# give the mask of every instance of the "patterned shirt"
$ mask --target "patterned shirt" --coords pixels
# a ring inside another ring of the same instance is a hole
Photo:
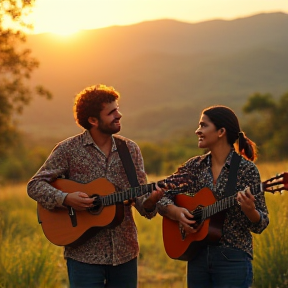
[[[251,232],[260,234],[269,224],[268,212],[265,201],[264,193],[260,188],[260,175],[258,170],[254,163],[241,157],[239,168],[237,174],[237,181],[235,194],[239,191],[243,191],[248,186],[255,198],[255,205],[257,210],[260,214],[260,221],[257,223],[252,223],[242,211],[239,205],[233,205],[227,209],[227,213],[223,225],[222,235],[219,244],[228,247],[232,247],[240,249],[248,253],[253,258],[252,236]],[[179,168],[175,174],[187,173],[189,178],[192,179],[191,188],[189,191],[188,195],[193,196],[203,188],[207,187],[212,191],[215,198],[217,200],[224,198],[224,192],[228,177],[233,150],[229,154],[218,178],[217,183],[213,183],[213,177],[211,167],[211,153],[191,158]],[[164,196],[158,203],[158,210],[160,214],[163,214],[163,206],[174,204],[174,196]]]
[[[117,187],[116,191],[129,189],[130,185],[115,145],[114,137],[111,151],[108,157],[100,150],[93,140],[88,130],[82,133],[67,139],[57,144],[43,165],[28,183],[27,190],[29,196],[41,204],[44,208],[51,209],[58,207],[63,207],[63,202],[67,194],[55,188],[49,184],[59,178],[66,178],[81,183],[88,183],[99,178],[105,178]],[[138,256],[139,250],[136,225],[133,218],[131,205],[125,205],[124,210],[124,219],[121,224],[113,228],[104,228],[94,236],[82,244],[76,247],[65,247],[64,255],[75,260],[91,264],[99,264],[116,265],[124,263]],[[116,136],[125,140],[132,158],[136,170],[138,181],[140,185],[147,183],[147,178],[145,173],[143,160],[140,149],[135,142],[121,136]],[[134,205],[141,215],[151,218],[157,213],[156,210],[150,213],[146,213],[142,205],[147,196],[137,197]]]

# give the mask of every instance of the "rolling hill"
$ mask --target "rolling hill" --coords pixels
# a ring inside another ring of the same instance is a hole
[[[57,141],[81,131],[75,124],[72,113],[73,97],[86,86],[101,83],[112,86],[121,93],[120,110],[124,114],[122,134],[137,141],[145,140],[154,141],[163,138],[171,138],[177,132],[196,128],[200,112],[204,107],[216,104],[230,105],[242,118],[241,109],[249,95],[255,92],[270,93],[277,97],[288,91],[288,14],[280,13],[267,13],[227,21],[215,20],[191,24],[167,19],[145,22],[128,26],[119,26],[83,31],[67,38],[49,34],[29,35],[27,43],[40,63],[40,67],[33,75],[32,84],[42,84],[53,93],[53,100],[35,99],[31,105],[27,107],[21,119],[20,128],[34,138],[52,138]]]

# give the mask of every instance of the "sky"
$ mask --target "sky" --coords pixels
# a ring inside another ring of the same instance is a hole
[[[216,19],[220,19],[229,20],[254,15],[259,13],[280,12],[288,13],[288,0],[37,0],[33,13],[29,16],[34,27],[33,33],[39,33],[50,32],[60,34],[70,34],[80,30],[93,29],[117,25],[129,25],[145,21],[160,19],[172,19],[189,23],[193,23]]]

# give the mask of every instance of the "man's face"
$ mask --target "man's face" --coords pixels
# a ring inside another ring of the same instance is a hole
[[[103,104],[103,108],[100,113],[100,117],[98,123],[98,130],[103,133],[111,135],[120,131],[121,127],[120,118],[121,120],[122,115],[119,110],[118,102],[116,101],[109,103],[105,103]]]

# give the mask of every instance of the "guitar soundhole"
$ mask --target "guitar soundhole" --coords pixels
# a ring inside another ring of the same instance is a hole
[[[103,207],[100,196],[96,194],[95,194],[90,197],[93,198],[94,198],[93,205],[95,206],[88,208],[87,207],[87,211],[92,214],[94,215],[98,215],[102,211]]]
[[[203,222],[202,219],[202,212],[203,206],[199,205],[195,210],[191,211],[191,214],[195,217],[192,219],[196,221],[196,223],[192,226],[195,228],[199,227],[202,223]]]

